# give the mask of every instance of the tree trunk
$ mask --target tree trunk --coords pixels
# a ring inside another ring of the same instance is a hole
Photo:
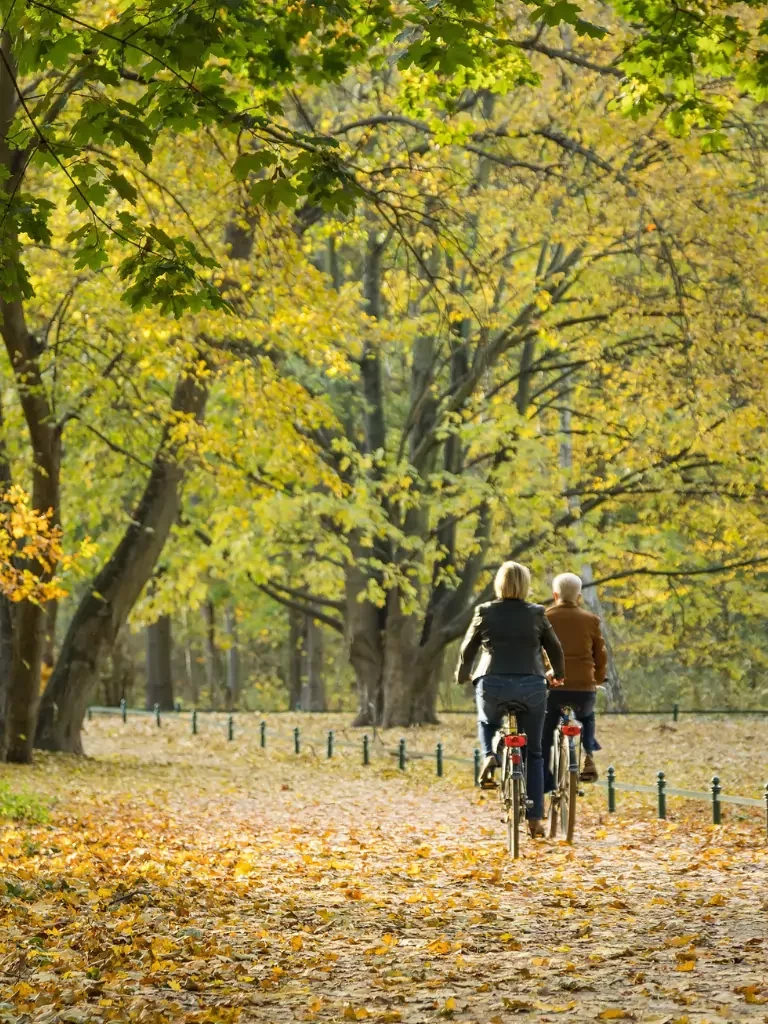
[[[197,707],[199,699],[199,665],[195,649],[190,634],[187,608],[182,610],[182,621],[185,639],[184,644],[184,665],[186,685],[186,692],[189,697],[193,707]]]
[[[439,724],[437,708],[441,675],[445,658],[445,649],[443,646],[431,660],[423,654],[420,661],[427,664],[426,673],[423,679],[415,679],[414,696],[412,715],[412,724],[425,725],[435,725]]]
[[[99,667],[153,572],[170,530],[178,515],[180,485],[185,472],[180,441],[175,440],[175,426],[180,416],[191,416],[198,422],[202,419],[208,392],[210,377],[198,378],[191,368],[185,368],[177,381],[168,422],[156,453],[144,493],[120,542],[78,605],[63,642],[58,660],[43,697],[35,742],[43,749],[82,753],[81,726],[90,696],[98,680]]]
[[[209,693],[209,705],[213,710],[218,707],[223,680],[223,672],[221,656],[216,639],[216,630],[215,607],[214,602],[209,599],[204,603],[202,611],[205,626],[204,643],[206,681]]]
[[[146,708],[151,711],[157,703],[161,710],[172,711],[174,707],[172,664],[172,626],[170,616],[164,615],[146,628],[146,666],[147,674],[146,697]]]
[[[13,651],[13,626],[11,602],[5,595],[0,595],[0,762],[5,760],[7,749],[7,721],[8,687],[12,667]]]
[[[228,711],[232,709],[237,705],[239,696],[240,674],[240,658],[234,609],[228,607],[225,612],[225,629],[228,637],[229,645],[227,652],[226,675],[226,702]]]
[[[45,634],[43,656],[43,664],[47,671],[49,677],[55,663],[56,645],[56,631],[58,618],[59,604],[59,600],[52,600],[46,604],[45,611]]]
[[[621,682],[614,654],[612,630],[605,619],[596,586],[589,586],[594,578],[591,565],[586,564],[581,567],[580,575],[584,584],[583,599],[586,606],[600,618],[607,651],[608,664],[605,684],[608,703],[611,708],[620,711],[626,711],[628,707]]]
[[[59,523],[60,433],[54,426],[33,338],[27,329],[22,303],[0,297],[0,328],[15,375],[17,388],[33,451],[33,482],[31,499],[33,509],[52,512],[52,525]],[[10,618],[13,648],[5,696],[5,744],[7,760],[24,763],[31,761],[35,728],[40,697],[41,666],[45,642],[46,611],[42,606],[23,600],[14,609]],[[55,565],[33,569],[42,577],[50,577],[55,571]]]
[[[121,700],[129,700],[134,681],[134,663],[125,638],[125,632],[123,629],[116,639],[110,653],[108,672],[104,677],[104,698],[105,706],[112,707],[119,706]]]
[[[0,762],[4,761],[6,756],[7,742],[6,729],[7,721],[8,685],[11,671],[13,655],[13,616],[12,603],[5,594],[0,594]],[[0,404],[0,494],[7,492],[12,482],[11,469],[4,438],[4,422],[2,406]]]
[[[4,245],[5,277],[10,280],[16,272],[19,284],[7,284],[0,295],[0,329],[14,375],[16,388],[29,435],[33,458],[32,507],[41,511],[52,510],[54,525],[59,519],[60,429],[55,423],[39,361],[40,349],[37,339],[28,330],[21,293],[24,274],[21,257],[21,247],[11,214],[5,229]],[[5,694],[6,721],[5,744],[7,761],[30,762],[40,694],[40,676],[43,651],[45,610],[39,605],[24,600],[16,607],[12,616],[13,648]],[[0,167],[4,173],[1,186],[4,192],[6,213],[18,192],[27,166],[27,152],[9,144],[8,137],[18,105],[15,61],[9,35],[4,31],[0,40],[3,56],[0,66]],[[34,569],[41,577],[53,575],[56,566]]]
[[[298,610],[291,608],[289,612],[288,680],[288,690],[289,712],[301,708],[303,667],[303,654],[302,647],[305,618]]]
[[[386,626],[384,636],[383,697],[383,711],[381,723],[384,728],[410,726],[413,720],[412,716],[414,703],[414,672],[418,659],[414,615],[406,615],[403,610],[399,589],[395,588],[388,592]]]
[[[190,700],[193,706],[196,707],[199,701],[199,675],[197,658],[196,653],[189,639],[185,641],[184,656],[185,672]]]
[[[308,691],[308,710],[322,712],[326,710],[326,698],[323,660],[324,650],[322,629],[318,622],[308,617],[307,622],[307,665]]]
[[[358,713],[352,726],[368,726],[380,723],[383,707],[382,681],[384,668],[384,656],[382,630],[386,617],[386,608],[380,609],[367,599],[358,600],[366,585],[367,579],[356,563],[355,558],[346,573],[346,607],[345,625],[349,659],[355,673],[358,692]]]

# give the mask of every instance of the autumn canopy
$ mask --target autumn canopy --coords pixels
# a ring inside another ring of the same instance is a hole
[[[0,750],[5,760],[29,762],[34,748],[82,753],[81,721],[92,703],[243,708],[332,706],[384,727],[434,722],[455,647],[500,560],[519,557],[531,564],[538,600],[557,571],[579,571],[589,605],[604,614],[612,647],[609,699],[618,707],[684,696],[697,705],[764,703],[766,518],[765,115],[768,75],[762,4],[727,6],[617,0],[610,4],[489,0],[191,3],[2,0],[0,4],[0,332],[3,338],[0,401]]]

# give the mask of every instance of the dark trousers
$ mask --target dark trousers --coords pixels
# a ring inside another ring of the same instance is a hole
[[[495,753],[493,746],[494,735],[502,725],[506,706],[513,701],[523,709],[518,714],[518,727],[527,734],[527,792],[532,804],[527,817],[538,819],[544,818],[544,764],[542,752],[542,735],[546,710],[547,691],[545,678],[535,675],[487,675],[479,678],[475,684],[475,695],[478,717],[478,733],[484,756]]]
[[[591,755],[600,748],[595,736],[595,713],[596,695],[594,691],[583,691],[554,688],[549,690],[543,732],[543,757],[545,769],[545,790],[550,791],[553,787],[553,781],[550,770],[550,759],[555,730],[564,707],[571,707],[576,719],[582,726],[581,742],[586,753]]]

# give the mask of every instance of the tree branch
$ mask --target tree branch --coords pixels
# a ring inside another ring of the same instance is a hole
[[[617,580],[638,576],[654,576],[670,578],[687,577],[725,573],[736,569],[768,564],[768,556],[764,556],[735,562],[718,564],[698,569],[691,568],[676,570],[666,570],[643,568],[627,570],[594,580],[584,585],[585,588],[594,587]]]
[[[343,622],[340,620],[327,615],[316,608],[311,607],[285,597],[271,589],[267,584],[257,584],[258,589],[272,599],[286,607],[323,623],[343,635],[345,631]]]

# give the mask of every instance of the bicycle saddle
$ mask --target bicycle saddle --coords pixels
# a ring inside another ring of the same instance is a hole
[[[499,705],[499,711],[503,714],[511,713],[518,714],[525,714],[528,710],[528,708],[520,703],[515,701],[509,701]]]

